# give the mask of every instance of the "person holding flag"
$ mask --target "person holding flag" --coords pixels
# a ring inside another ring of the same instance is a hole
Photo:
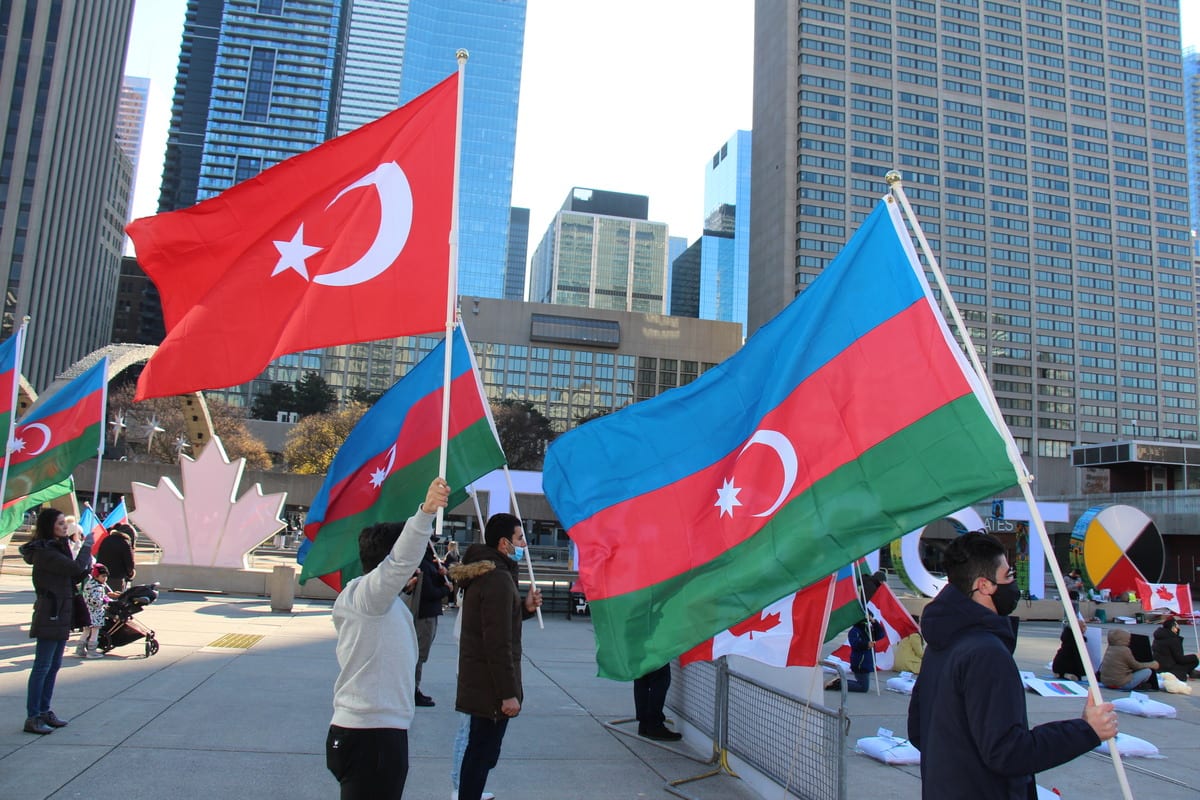
[[[359,533],[359,550],[363,574],[347,583],[334,602],[333,620],[337,635],[336,652],[340,670],[334,686],[333,713],[326,744],[327,767],[339,782],[341,800],[401,800],[408,771],[408,729],[414,717],[415,673],[417,650],[413,616],[405,605],[397,602],[398,596],[417,568],[431,536],[436,513],[447,506],[451,489],[441,477],[432,480],[424,500],[403,526],[397,523],[376,523]]]

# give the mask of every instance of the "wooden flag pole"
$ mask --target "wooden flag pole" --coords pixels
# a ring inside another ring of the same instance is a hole
[[[935,279],[965,348],[966,354],[981,385],[981,391],[988,400],[994,424],[1005,440],[1010,460],[1018,477],[1018,484],[1029,510],[1031,524],[1037,532],[1046,554],[1052,554],[1054,550],[1030,486],[1034,478],[1027,468],[1010,430],[1003,422],[1003,416],[973,344],[970,333],[953,299],[952,295],[918,220],[909,203],[901,183],[901,174],[893,169],[885,176],[890,192],[889,200],[897,202],[915,233],[928,267]],[[1063,575],[1055,557],[1045,559],[1049,566],[1090,685],[1089,692],[1096,705],[1104,702],[1095,669],[1088,655],[1086,645],[1074,610],[1071,606]],[[1132,795],[1115,737],[1107,742],[1124,800],[1132,800]]]
[[[442,405],[438,474],[445,481],[447,472],[451,381],[452,375],[453,335],[456,318],[458,261],[460,169],[465,75],[466,64],[470,55],[464,48],[456,51],[458,67],[457,105],[455,125],[454,164],[453,172],[451,222],[449,236],[449,261],[446,300]],[[446,509],[439,508],[436,515],[435,534],[439,539],[443,532]]]

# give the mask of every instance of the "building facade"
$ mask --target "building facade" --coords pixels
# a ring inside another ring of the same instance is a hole
[[[749,329],[752,333],[818,276],[885,192],[884,175],[893,168],[904,172],[906,191],[941,264],[1009,425],[1045,496],[1076,491],[1068,456],[1072,446],[1118,438],[1197,440],[1196,314],[1190,246],[1183,77],[1177,0],[1061,3],[1050,0],[967,2],[804,0],[756,0],[754,89]]]
[[[142,140],[149,94],[150,79],[126,75],[123,79],[119,101],[115,135],[122,151],[131,163],[135,176],[138,166],[138,156]]]
[[[115,144],[114,135],[126,45],[132,18],[133,0],[115,0],[111,3],[48,3],[35,0],[0,2],[0,110],[6,121],[0,128],[0,272],[5,282],[3,315],[0,319],[0,338],[8,338],[26,315],[31,318],[23,372],[39,392],[77,359],[109,342],[121,241],[120,230],[129,202],[130,166]]]
[[[751,184],[751,132],[738,130],[713,156],[705,168],[705,222],[702,243],[699,317],[707,319],[739,322],[745,330],[748,303]]]
[[[574,187],[551,222],[531,260],[529,297],[534,301],[600,309],[615,309],[662,314],[665,310],[669,229],[666,224],[647,220],[649,199],[644,196]]]
[[[526,208],[512,207],[510,211],[503,300],[525,300],[525,291],[528,251],[530,210]]]
[[[458,293],[497,298],[505,296],[512,178],[515,153],[516,125],[523,56],[526,0],[410,0],[401,86],[401,102],[406,102],[433,87],[457,70],[456,50],[468,49],[470,56],[465,75],[459,181]]]
[[[1188,170],[1189,174],[1191,218],[1190,225],[1194,240],[1200,232],[1200,52],[1194,47],[1187,47],[1183,53],[1184,106],[1186,118]],[[1194,255],[1200,255],[1200,251],[1194,249]]]
[[[400,102],[400,81],[404,58],[409,0],[345,0],[345,34],[339,86],[337,91],[336,134],[340,136],[379,118],[396,109]]]

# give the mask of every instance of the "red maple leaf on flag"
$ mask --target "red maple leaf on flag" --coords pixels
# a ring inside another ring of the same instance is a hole
[[[764,616],[760,613],[728,629],[730,634],[736,637],[749,634],[752,641],[754,632],[764,633],[778,626],[781,620],[781,614],[777,612]]]
[[[1159,599],[1170,602],[1174,600],[1175,594],[1171,592],[1163,586],[1158,586],[1155,591],[1155,592]]]

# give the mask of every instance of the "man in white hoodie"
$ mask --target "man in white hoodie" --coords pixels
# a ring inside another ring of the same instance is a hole
[[[424,502],[402,527],[399,523],[379,523],[363,530],[358,541],[364,574],[347,583],[333,606],[333,620],[338,635],[336,651],[340,672],[334,686],[334,710],[326,745],[327,765],[340,784],[342,800],[366,798],[401,799],[408,770],[408,729],[414,716],[415,672],[417,645],[412,615],[404,604],[395,601],[418,566],[428,544],[437,510],[447,506],[450,490],[444,479],[438,478],[431,483]]]

